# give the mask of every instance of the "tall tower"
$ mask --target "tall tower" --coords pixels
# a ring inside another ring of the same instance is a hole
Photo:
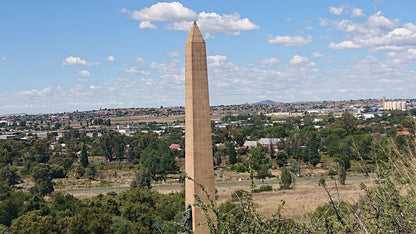
[[[194,194],[197,194],[204,202],[209,202],[207,197],[198,184],[202,185],[208,193],[211,200],[215,200],[215,190],[213,168],[212,143],[211,134],[210,109],[209,103],[208,80],[206,52],[206,47],[205,42],[198,27],[194,21],[186,42],[185,51],[185,124],[186,128],[185,133],[185,145],[186,149],[185,160],[185,169],[187,176],[194,180],[186,179],[185,184],[185,204],[192,204],[192,228],[195,233],[209,233],[208,225],[197,225],[204,223],[206,220],[199,207],[193,206],[195,202]]]

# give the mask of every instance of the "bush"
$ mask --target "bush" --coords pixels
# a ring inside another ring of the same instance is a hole
[[[233,172],[234,171],[241,173],[248,171],[247,166],[246,168],[243,164],[239,163],[236,163],[238,164],[231,165],[230,168]]]
[[[137,159],[133,159],[132,162],[133,165],[136,165],[140,163],[140,160],[136,158]]]
[[[273,190],[271,185],[262,185],[264,186],[260,186],[260,188],[256,189],[253,190],[254,193],[258,193],[266,191],[271,191]]]

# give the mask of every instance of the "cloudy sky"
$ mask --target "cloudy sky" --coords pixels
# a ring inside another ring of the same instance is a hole
[[[278,1],[274,0],[254,1],[228,0],[161,2],[148,0],[90,1],[3,1],[0,6],[0,114],[19,113],[52,113],[68,111],[123,107],[151,107],[184,105],[184,45],[192,22],[196,20],[206,40],[208,58],[211,105],[250,103],[266,99],[282,102],[359,99],[364,98],[415,98],[416,84],[416,1],[404,0],[342,1],[312,1],[308,0]]]

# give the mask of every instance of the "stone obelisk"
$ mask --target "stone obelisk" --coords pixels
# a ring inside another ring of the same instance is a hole
[[[204,202],[209,202],[206,194],[202,192],[199,184],[205,188],[209,195],[211,200],[215,201],[215,190],[213,168],[212,143],[211,134],[210,109],[209,102],[208,80],[206,50],[205,42],[196,23],[194,22],[186,42],[185,51],[185,143],[186,150],[185,157],[185,170],[188,177],[193,179],[186,179],[185,184],[185,204],[192,204],[192,228],[195,233],[209,233],[208,225],[202,225],[206,220],[199,207],[194,206],[195,202],[194,194],[197,194]]]

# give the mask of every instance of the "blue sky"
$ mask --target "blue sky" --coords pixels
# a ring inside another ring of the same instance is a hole
[[[184,105],[184,45],[192,22],[196,20],[206,40],[207,46],[211,105],[250,103],[266,99],[282,102],[359,99],[364,98],[414,98],[416,87],[416,17],[414,13],[416,1],[383,0],[367,1],[271,1],[246,1],[226,0],[163,2],[146,0],[138,1],[3,1],[0,6],[0,114],[21,113],[50,113],[123,107],[151,107]]]

